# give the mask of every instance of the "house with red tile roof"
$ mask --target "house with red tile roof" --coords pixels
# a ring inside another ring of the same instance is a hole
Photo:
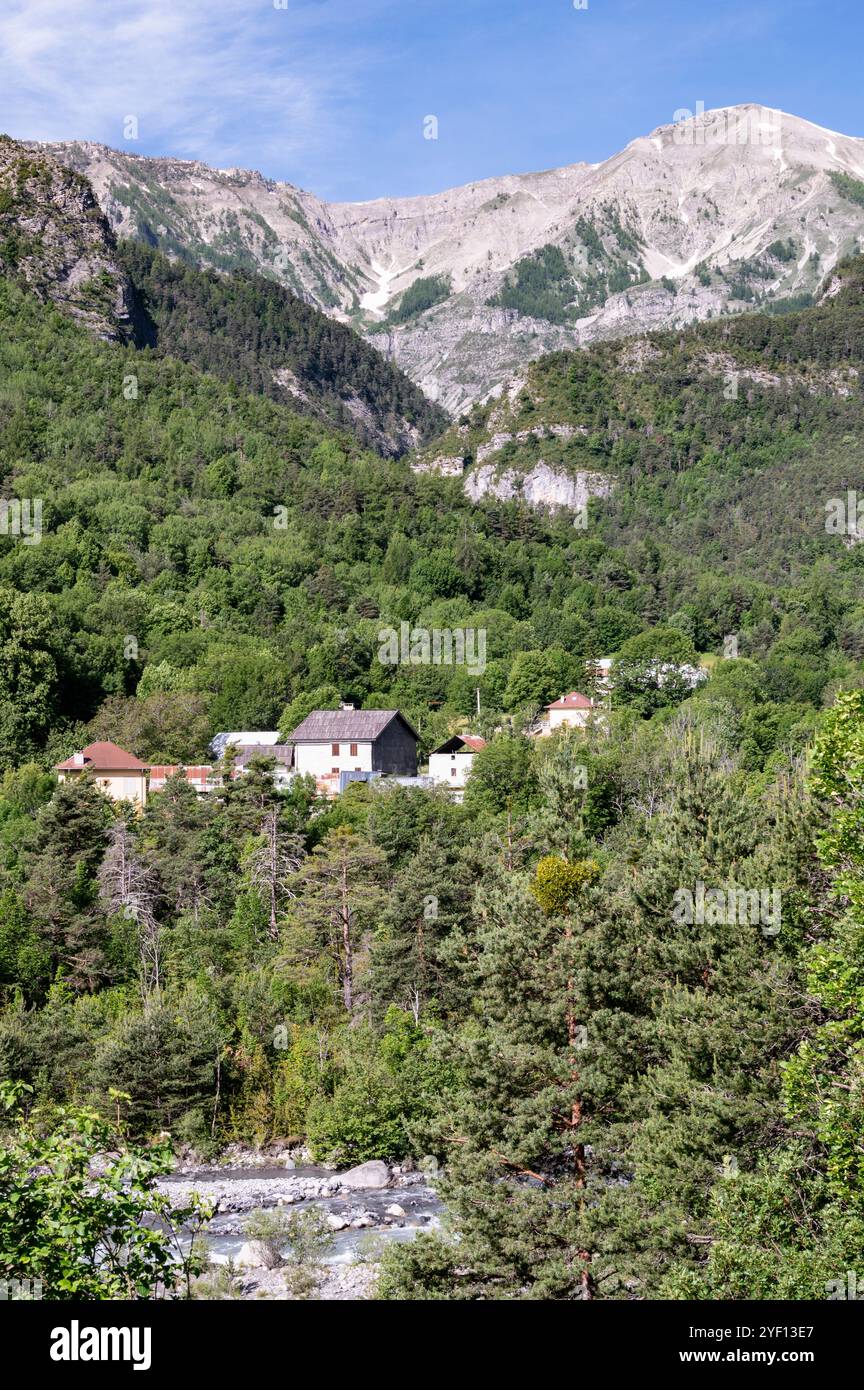
[[[99,741],[90,744],[55,766],[59,782],[65,782],[86,775],[91,775],[96,785],[113,800],[133,802],[142,808],[146,803],[148,766],[123,749],[110,741]]]
[[[562,727],[585,728],[594,710],[599,708],[592,699],[577,691],[572,691],[557,700],[545,706],[545,720],[541,732],[551,733]]]

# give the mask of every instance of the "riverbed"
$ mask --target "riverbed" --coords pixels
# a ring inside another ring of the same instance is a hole
[[[204,1232],[212,1264],[234,1267],[242,1298],[286,1298],[284,1277],[281,1270],[268,1270],[257,1261],[244,1229],[247,1218],[255,1211],[319,1209],[326,1215],[333,1234],[332,1244],[324,1257],[324,1275],[317,1296],[326,1300],[370,1297],[375,1284],[381,1253],[390,1243],[413,1240],[419,1232],[435,1230],[439,1225],[441,1205],[429,1174],[387,1169],[387,1186],[357,1186],[353,1173],[363,1176],[363,1169],[342,1173],[312,1165],[292,1167],[205,1168],[175,1173],[160,1181],[160,1188],[182,1202],[195,1192],[215,1210]]]

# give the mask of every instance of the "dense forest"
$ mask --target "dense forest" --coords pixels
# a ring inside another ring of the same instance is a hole
[[[221,275],[169,260],[142,242],[124,242],[118,252],[146,316],[138,331],[139,345],[176,358],[253,393],[259,393],[356,434],[362,443],[399,455],[442,429],[448,418],[411,380],[348,327],[326,316],[277,283],[249,272]]]
[[[165,353],[98,341],[11,279],[0,281],[0,470],[4,498],[40,500],[40,534],[0,534],[0,1074],[23,1087],[24,1107],[88,1105],[138,1143],[164,1132],[208,1155],[230,1142],[303,1136],[317,1158],[343,1163],[435,1155],[444,1168],[445,1228],[387,1255],[382,1297],[500,1299],[818,1297],[860,1249],[864,944],[864,599],[856,534],[826,531],[826,504],[855,486],[862,439],[862,266],[844,268],[835,294],[800,314],[735,319],[649,340],[636,367],[613,344],[542,360],[517,408],[525,425],[548,408],[584,429],[556,443],[565,466],[608,470],[617,486],[579,529],[569,513],[490,499],[471,504],[459,480],[416,471],[273,399],[214,325],[257,317],[262,288],[176,270],[139,250],[127,252],[166,334]],[[264,762],[205,799],[178,776],[137,815],[106,800],[87,779],[56,787],[51,764],[92,738],[112,739],[147,761],[201,761],[216,731],[282,727],[341,700],[406,711],[427,752],[457,727],[486,734],[461,805],[439,790],[359,785],[327,803],[302,779],[277,792]],[[474,627],[488,634],[487,668],[381,665],[378,630],[405,621],[426,628]],[[615,657],[612,705],[588,732],[528,737],[539,706],[586,681],[586,661]],[[693,692],[667,669],[697,662],[711,676]],[[486,405],[463,421],[469,450],[490,416]],[[508,458],[530,464],[536,443],[515,438]]]

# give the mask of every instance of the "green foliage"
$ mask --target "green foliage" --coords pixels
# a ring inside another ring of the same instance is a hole
[[[856,205],[864,206],[864,182],[840,171],[833,170],[829,172],[829,176],[837,191],[845,198]]]
[[[555,856],[545,856],[537,864],[531,890],[544,912],[550,915],[564,915],[584,884],[594,883],[600,875],[599,865],[593,860],[578,861],[571,864]]]
[[[417,278],[402,294],[397,307],[388,314],[387,323],[402,324],[408,322],[449,297],[452,291],[451,279],[448,274]]]
[[[363,443],[397,454],[404,451],[408,425],[415,425],[424,439],[443,427],[447,418],[404,374],[347,327],[326,316],[283,287],[259,275],[241,272],[226,276],[173,261],[142,242],[124,242],[120,256],[151,321],[139,334],[143,345],[193,365],[247,391],[261,394],[357,434]],[[216,495],[230,496],[237,483],[230,456],[210,465],[210,484]],[[371,428],[345,402],[358,399],[371,417]],[[404,295],[402,303],[418,286],[433,283],[419,281]],[[291,386],[284,384],[286,371],[291,374]]]
[[[357,1031],[351,1039],[343,1077],[337,1084],[331,1096],[320,1096],[312,1103],[307,1116],[309,1144],[316,1159],[354,1164],[378,1157],[398,1161],[414,1152],[416,1127],[426,1120],[435,1108],[449,1077],[447,1069],[430,1052],[429,1042],[421,1028],[406,1014],[392,1006],[385,1017],[383,1031],[377,1040],[368,1030]]]
[[[490,305],[516,310],[520,314],[557,323],[564,323],[569,317],[568,308],[574,293],[572,274],[559,248],[548,243],[517,262],[498,294],[488,301]]]
[[[35,1108],[26,1113],[20,1107],[20,1089],[1,1084],[6,1123],[12,1126],[0,1143],[0,1280],[35,1283],[42,1298],[53,1300],[116,1300],[181,1296],[188,1292],[189,1279],[201,1270],[202,1260],[195,1240],[190,1254],[184,1254],[179,1235],[184,1224],[196,1231],[207,1213],[199,1202],[178,1206],[156,1188],[156,1180],[171,1169],[171,1151],[163,1144],[143,1151],[128,1147],[95,1113],[75,1106],[53,1111]]]

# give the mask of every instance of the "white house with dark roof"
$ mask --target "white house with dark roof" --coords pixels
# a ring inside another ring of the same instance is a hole
[[[485,740],[478,736],[456,734],[430,753],[429,760],[429,776],[436,784],[448,786],[454,790],[454,799],[460,800],[476,753],[486,746]]]
[[[399,710],[314,710],[285,740],[293,747],[293,771],[299,775],[312,774],[325,792],[336,794],[344,774],[366,774],[365,781],[376,775],[414,777],[417,773],[417,747],[419,736],[410,723]]]

